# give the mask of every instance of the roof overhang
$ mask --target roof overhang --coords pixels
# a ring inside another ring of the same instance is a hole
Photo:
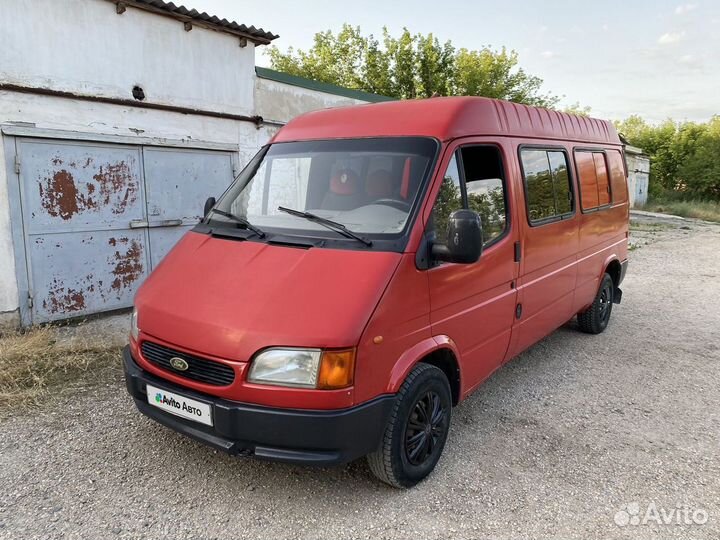
[[[241,39],[241,46],[244,39],[258,45],[266,45],[280,36],[267,31],[226,19],[222,19],[194,9],[189,9],[182,5],[178,6],[171,2],[166,2],[162,0],[106,0],[115,4],[117,13],[122,14],[129,6],[159,15],[173,18],[184,23],[186,30],[191,30],[193,26],[201,27],[234,35]]]

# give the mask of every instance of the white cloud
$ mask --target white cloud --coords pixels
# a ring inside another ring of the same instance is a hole
[[[543,58],[551,58],[555,56],[555,54],[553,51],[547,50],[540,53]]]
[[[669,32],[662,35],[658,38],[658,43],[663,45],[672,44],[676,43],[682,40],[685,36],[685,31],[680,32]]]
[[[694,10],[698,7],[698,4],[694,3],[686,3],[684,4],[678,5],[675,9],[675,13],[678,15],[683,15],[688,13]]]
[[[608,31],[609,29],[609,28],[608,24],[603,24],[602,26],[602,30],[604,31]]]
[[[683,15],[697,8],[697,4],[691,3],[685,3],[687,4],[682,4],[676,7],[675,12],[675,14],[679,15]]]

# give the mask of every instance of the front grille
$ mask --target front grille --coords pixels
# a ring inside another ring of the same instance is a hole
[[[224,364],[171,349],[155,343],[144,341],[141,346],[141,350],[145,359],[157,366],[176,375],[208,384],[222,386],[230,385],[233,381],[235,374],[232,368]],[[182,358],[188,365],[188,369],[184,371],[175,370],[169,360],[174,357]]]

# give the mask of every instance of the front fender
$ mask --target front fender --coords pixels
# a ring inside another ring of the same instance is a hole
[[[403,353],[395,364],[391,372],[386,390],[389,393],[397,393],[410,372],[416,364],[429,354],[442,349],[446,349],[452,352],[460,366],[460,361],[459,352],[456,345],[452,339],[445,335],[441,335],[428,338],[421,341]],[[460,376],[462,381],[462,370]]]

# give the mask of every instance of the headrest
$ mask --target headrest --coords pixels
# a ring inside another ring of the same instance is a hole
[[[359,179],[358,175],[350,169],[342,169],[330,178],[330,191],[335,194],[342,195],[352,195],[356,193],[358,189]]]
[[[394,179],[392,174],[390,171],[379,169],[369,174],[366,180],[365,189],[368,196],[378,198],[387,198],[393,196],[394,186]]]

